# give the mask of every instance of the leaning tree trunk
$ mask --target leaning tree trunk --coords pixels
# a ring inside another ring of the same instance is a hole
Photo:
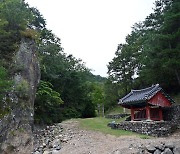
[[[10,113],[0,121],[0,153],[8,154],[11,153],[26,154],[30,154],[33,150],[33,135],[32,131],[33,127],[34,105],[35,94],[40,77],[40,70],[39,65],[35,51],[36,51],[35,45],[34,41],[30,39],[24,38],[21,42],[19,49],[16,53],[14,58],[14,75],[12,76],[14,83],[13,90],[9,94],[10,101],[9,103]]]
[[[104,117],[104,104],[102,104],[102,117]]]

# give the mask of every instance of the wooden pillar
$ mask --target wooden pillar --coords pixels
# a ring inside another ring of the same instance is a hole
[[[146,109],[146,118],[147,120],[151,120],[150,113],[150,108],[147,104]]]
[[[162,121],[163,119],[162,108],[160,106],[159,111],[159,120]]]
[[[131,121],[135,120],[134,119],[134,109],[135,108],[131,107]]]

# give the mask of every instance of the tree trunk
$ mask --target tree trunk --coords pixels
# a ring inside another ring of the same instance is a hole
[[[98,104],[98,117],[100,117],[100,104]]]
[[[104,104],[102,104],[102,117],[104,117]]]

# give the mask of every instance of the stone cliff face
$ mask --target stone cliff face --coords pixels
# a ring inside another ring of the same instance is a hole
[[[0,153],[10,153],[27,154],[33,152],[33,136],[32,132],[33,126],[34,104],[35,95],[38,83],[40,79],[40,70],[38,60],[35,51],[36,49],[34,41],[30,39],[24,38],[21,42],[19,49],[16,53],[14,60],[14,73],[13,77],[14,83],[13,90],[9,94],[10,101],[9,106],[10,110],[9,114],[4,117],[4,118],[0,120]]]

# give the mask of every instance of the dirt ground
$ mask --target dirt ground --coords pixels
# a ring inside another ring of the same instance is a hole
[[[163,138],[142,139],[141,138],[134,136],[127,136],[117,137],[110,135],[104,134],[99,132],[80,129],[79,126],[79,122],[74,120],[68,120],[70,121],[66,121],[62,122],[63,131],[64,133],[69,139],[64,141],[61,150],[58,152],[61,154],[134,154],[139,153],[139,148],[143,148],[141,147],[145,146],[149,145],[147,144],[154,145],[162,143],[172,143],[177,146],[180,146],[180,133],[179,131],[169,137]]]

